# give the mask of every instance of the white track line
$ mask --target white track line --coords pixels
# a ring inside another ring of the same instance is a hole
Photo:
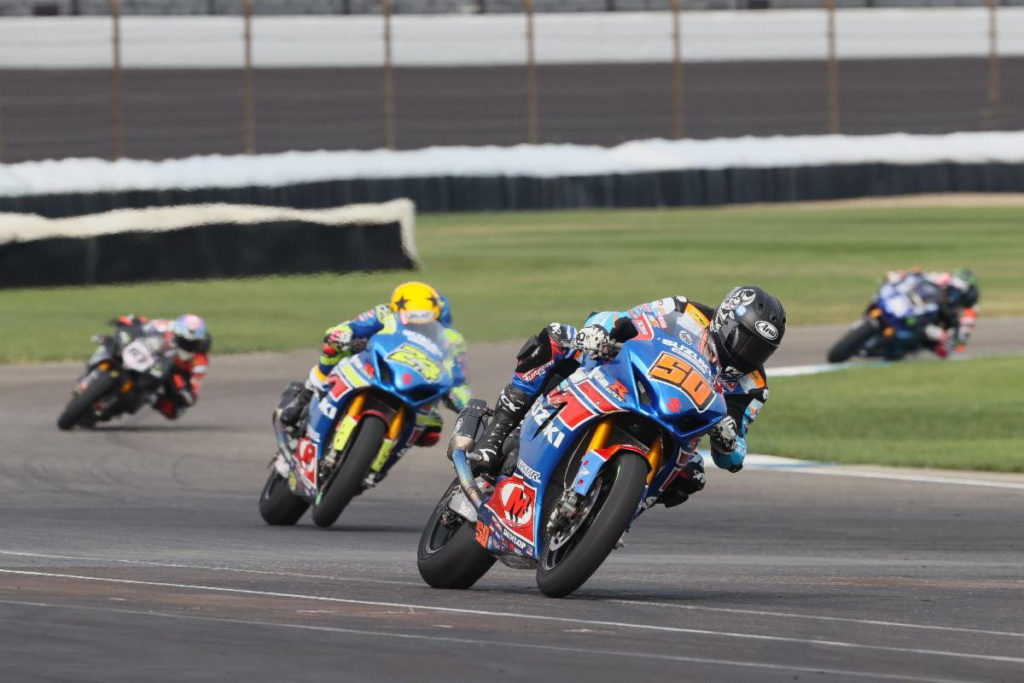
[[[76,580],[125,585],[143,586],[277,598],[282,598],[332,603],[395,608],[516,619],[608,627],[761,641],[799,643],[806,645],[835,648],[869,650],[941,657],[1011,663],[1024,665],[1024,657],[1015,657],[925,649],[870,645],[842,641],[789,637],[644,624],[517,613],[405,603],[362,600],[213,586],[136,580],[20,570],[0,569],[0,574]]]
[[[330,580],[340,582],[351,582],[422,587],[423,581],[404,581],[357,577],[346,577],[334,575],[313,574],[287,571],[272,571],[214,565],[197,565],[140,560],[110,558],[90,556],[83,556],[37,553],[20,551],[0,550],[0,555],[7,555],[19,557],[84,561],[125,564],[136,566],[148,566],[166,568],[227,572],[246,573],[271,576],[323,580]]]
[[[152,561],[26,552],[22,551],[0,550],[0,555],[34,558],[116,563],[134,566],[244,573],[286,578],[296,578],[324,580],[346,583],[353,582],[362,582],[423,587],[422,581],[395,581],[281,571],[259,570],[224,566],[196,565]],[[862,624],[889,627],[940,631],[1023,638],[1023,633],[888,621],[825,616],[734,608],[720,608],[672,603],[609,598],[607,602],[645,606],[674,608],[685,610],[729,613]]]
[[[938,683],[965,683],[962,679],[933,678],[837,669],[818,668],[733,660],[725,660],[658,653],[645,653],[632,650],[622,651],[529,643],[504,640],[499,641],[381,631],[227,618],[147,611],[129,610],[105,607],[66,605],[24,601],[0,600],[0,604],[47,608],[105,612],[138,616],[189,620],[238,625],[293,629],[308,631],[366,636],[453,643],[463,645],[505,647],[561,652],[570,652],[602,657],[650,659],[743,668],[806,672],[876,679],[916,681]]]
[[[785,471],[797,474],[806,474],[840,476],[873,479],[879,479],[923,483],[996,488],[1018,490],[1024,490],[1024,482],[1005,482],[993,480],[975,479],[961,479],[952,477],[921,475],[893,472],[880,472],[852,471],[839,466],[831,465],[827,463],[820,463],[823,467],[794,467]]]
[[[927,630],[1020,638],[1024,638],[1024,633],[999,631],[958,627],[918,624],[877,620],[827,616],[733,608],[721,608],[661,602],[656,602],[622,599],[609,599],[609,602],[642,606],[662,607],[693,611],[699,611],[797,619],[813,620],[870,625],[888,627]]]

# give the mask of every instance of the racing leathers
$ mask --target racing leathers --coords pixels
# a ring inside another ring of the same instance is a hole
[[[171,371],[158,392],[153,398],[153,407],[167,419],[175,420],[198,401],[199,392],[208,368],[210,341],[208,336],[203,348],[194,352],[186,352],[177,348]],[[111,321],[115,326],[140,327],[143,334],[147,336],[162,336],[171,346],[176,345],[172,328],[175,321],[167,319],[151,319],[130,314]]]
[[[740,377],[725,377],[708,334],[709,322],[714,313],[714,308],[676,296],[642,304],[625,311],[608,311],[591,314],[581,329],[553,322],[528,340],[517,355],[517,365],[511,382],[502,390],[494,407],[494,415],[480,443],[471,455],[479,471],[493,474],[501,468],[503,443],[539,395],[548,391],[579,367],[584,355],[599,359],[613,359],[622,342],[633,336],[640,325],[665,326],[665,313],[678,312],[684,314],[677,320],[688,329],[678,331],[699,341],[717,372],[716,385],[725,397],[729,414],[709,432],[712,459],[718,467],[734,472],[741,470],[747,450],[745,435],[769,396],[764,370],[760,368]],[[697,450],[699,439],[695,438],[680,446],[675,456],[675,476],[669,479],[661,491],[658,501],[670,507],[683,502],[706,485],[703,459]],[[639,319],[642,325],[629,324]]]
[[[961,306],[948,304],[942,290],[949,287],[952,275],[942,272],[925,272],[918,269],[907,271],[889,271],[883,278],[883,293],[887,287],[905,296],[912,302],[918,334],[926,346],[941,358],[946,358],[953,349],[962,352],[975,328],[979,311],[977,305]]]
[[[350,320],[327,329],[324,335],[322,348],[318,363],[311,368],[303,390],[282,412],[281,419],[286,425],[297,425],[305,411],[314,392],[323,393],[326,379],[341,360],[362,350],[373,335],[387,328],[393,329],[398,323],[399,315],[386,304],[379,304]],[[441,316],[438,321],[442,326],[450,349],[449,360],[455,386],[441,401],[455,412],[460,411],[472,396],[467,381],[465,356],[466,344],[463,336],[452,326],[445,299]],[[436,403],[432,403],[421,409],[416,416],[417,432],[413,444],[419,446],[432,446],[439,440],[443,422]]]

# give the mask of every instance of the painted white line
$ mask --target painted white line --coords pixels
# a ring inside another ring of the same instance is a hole
[[[842,467],[825,463],[818,463],[823,466],[819,468],[810,467],[794,468],[790,471],[796,474],[826,475],[923,483],[996,488],[1016,490],[1024,490],[1024,482],[1006,482],[993,480],[973,479],[963,479],[951,477],[920,475],[892,472],[877,472],[855,471],[849,470]]]
[[[227,624],[276,628],[399,639],[454,643],[459,645],[492,646],[499,648],[514,648],[560,652],[568,652],[605,657],[657,660],[742,668],[793,671],[874,679],[914,681],[938,683],[965,683],[960,679],[922,677],[849,670],[820,668],[746,661],[728,660],[656,653],[646,653],[633,650],[621,651],[557,645],[550,645],[503,640],[498,641],[448,636],[439,636],[335,627],[192,615],[88,606],[64,605],[24,601],[0,600],[0,604],[71,610],[96,611],[146,617],[179,619]]]
[[[642,606],[661,607],[692,611],[700,611],[721,613],[740,614],[778,618],[800,619],[859,624],[887,627],[927,630],[1018,638],[1024,638],[1024,633],[932,625],[918,624],[877,620],[827,616],[733,608],[721,608],[660,602],[656,602],[622,599],[610,599],[609,602]]]
[[[368,583],[386,585],[398,585],[420,587],[424,585],[422,581],[404,581],[303,573],[299,572],[261,570],[212,565],[196,565],[151,561],[100,557],[38,553],[20,551],[0,550],[0,555],[6,555],[20,557],[98,562],[125,564],[135,566],[146,566],[195,570],[246,573],[271,576],[335,581],[340,582]]]
[[[575,626],[587,625],[716,637],[775,642],[785,642],[832,648],[870,650],[919,655],[1020,664],[1024,664],[1024,657],[1016,657],[913,648],[907,648],[861,644],[844,641],[778,636],[622,622],[506,612],[405,603],[363,600],[214,586],[148,581],[22,570],[0,569],[0,574],[76,580],[125,585],[143,586],[300,600],[429,611],[571,624]]]

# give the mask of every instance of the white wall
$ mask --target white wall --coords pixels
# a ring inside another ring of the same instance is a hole
[[[837,42],[839,58],[988,56],[987,10],[980,8],[840,10],[837,16]],[[688,12],[683,14],[683,56],[686,61],[819,60],[826,54],[824,10],[789,10],[785,11]],[[537,58],[541,64],[668,61],[671,57],[671,19],[669,13],[540,14],[536,16]],[[402,15],[394,18],[394,59],[401,66],[452,65],[519,65],[525,61],[525,24],[521,15]],[[270,17],[254,19],[254,59],[257,67],[312,66],[379,66],[384,58],[382,19],[370,16]],[[126,68],[182,67],[187,68],[239,67],[243,62],[242,21],[237,17],[135,17],[123,19],[123,57]],[[105,68],[111,64],[111,21],[105,18],[0,18],[0,68]],[[1003,56],[1024,56],[1024,7],[999,9],[1000,51]]]

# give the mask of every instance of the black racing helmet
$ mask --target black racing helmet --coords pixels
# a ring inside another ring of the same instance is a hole
[[[761,367],[780,345],[785,331],[786,316],[782,303],[757,286],[745,285],[732,289],[715,311],[710,327],[711,335],[725,375],[741,376]]]
[[[977,275],[971,269],[965,268],[956,268],[951,275],[951,281],[949,285],[951,292],[950,300],[952,304],[965,308],[969,308],[976,305],[980,297]]]

